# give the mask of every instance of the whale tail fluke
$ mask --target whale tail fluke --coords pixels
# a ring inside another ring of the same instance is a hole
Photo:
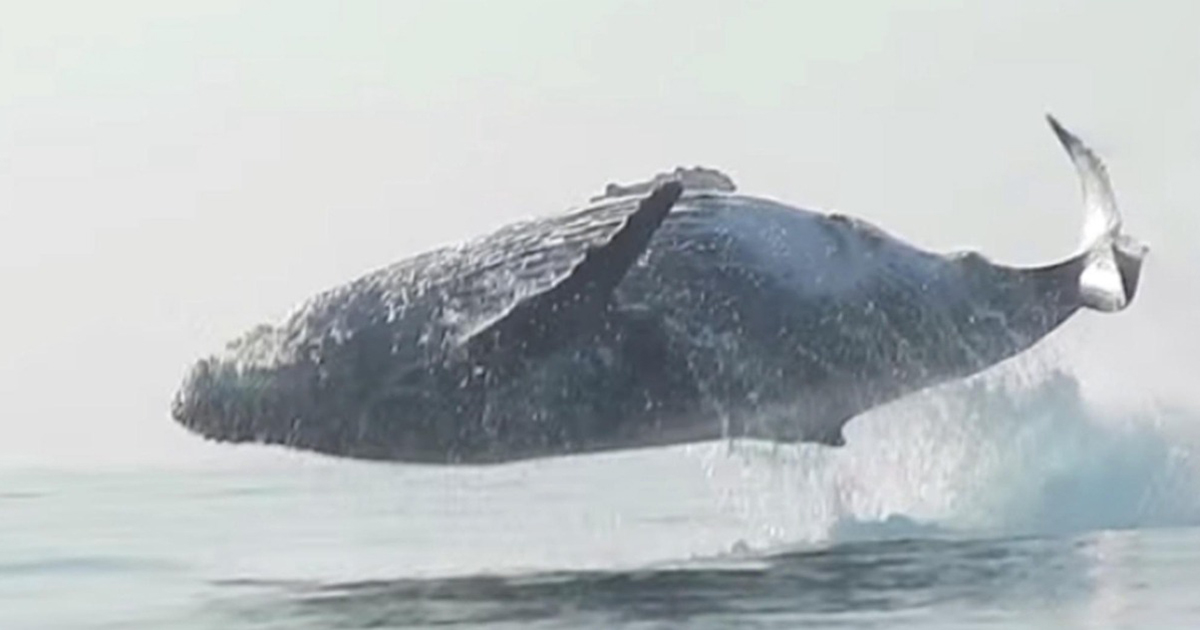
[[[1136,294],[1143,260],[1148,252],[1148,246],[1123,232],[1122,221],[1106,168],[1102,160],[1077,137],[1062,126],[1053,116],[1048,114],[1047,119],[1056,136],[1068,153],[1081,180],[1085,214],[1082,238],[1084,268],[1079,276],[1081,301],[1085,307],[1104,312],[1117,312],[1127,308]]]

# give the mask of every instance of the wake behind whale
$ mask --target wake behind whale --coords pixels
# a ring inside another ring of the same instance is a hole
[[[565,454],[686,443],[726,437],[842,445],[844,424],[866,410],[936,384],[972,375],[1031,347],[1083,307],[1108,312],[1126,309],[1136,292],[1145,247],[1124,233],[1105,168],[1092,152],[1051,118],[1049,122],[1082,178],[1086,212],[1083,251],[1055,264],[1022,269],[993,263],[974,252],[946,255],[923,251],[860,220],[805,210],[738,193],[719,172],[682,170],[630,188],[614,186],[582,210],[510,226],[474,241],[416,256],[307,301],[280,326],[262,326],[192,368],[172,405],[173,418],[195,432],[220,441],[273,443],[346,457],[432,463],[491,463]]]

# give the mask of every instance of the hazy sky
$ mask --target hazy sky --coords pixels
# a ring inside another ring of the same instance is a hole
[[[1075,175],[1040,116],[1052,110],[1107,159],[1129,228],[1154,246],[1139,304],[1122,316],[1083,315],[1063,333],[1089,349],[1081,368],[1103,390],[1122,383],[1176,403],[1187,401],[1200,365],[1200,342],[1191,323],[1200,310],[1200,187],[1200,4],[1192,2],[1011,1],[815,2],[641,1],[205,2],[3,3],[0,7],[0,284],[5,290],[0,326],[0,464],[90,460],[169,461],[224,453],[177,429],[167,416],[169,399],[189,363],[256,323],[274,320],[313,293],[422,249],[473,235],[515,218],[562,211],[615,180],[638,179],[681,164],[721,167],[747,192],[856,214],[930,248],[974,247],[1006,263],[1037,263],[1065,257],[1076,246],[1081,217]]]

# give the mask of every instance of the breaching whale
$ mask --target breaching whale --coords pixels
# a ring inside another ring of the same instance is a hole
[[[726,175],[706,169],[679,169],[629,187],[615,185],[575,212],[514,224],[475,240],[415,256],[310,299],[277,326],[260,326],[191,367],[172,403],[172,417],[190,430],[217,441],[269,443],[345,457],[422,463],[475,464],[732,438],[842,445],[844,424],[866,410],[936,384],[973,375],[1032,346],[1083,307],[1111,313],[1128,307],[1136,292],[1146,246],[1124,234],[1105,166],[1078,138],[1047,117],[1082,180],[1085,217],[1082,248],[1063,261],[1027,269],[996,264],[973,252],[942,254],[924,251],[861,220],[791,207],[772,200],[740,194]]]

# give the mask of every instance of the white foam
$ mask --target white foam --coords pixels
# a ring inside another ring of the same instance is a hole
[[[1084,397],[1077,379],[1061,370],[1024,364],[930,391],[877,410],[851,422],[846,431],[848,445],[839,451],[808,445],[777,447],[760,444],[736,444],[730,454],[713,450],[703,456],[713,482],[728,508],[752,525],[751,547],[824,543],[848,539],[910,537],[963,533],[973,535],[1075,532],[1102,529],[1163,526],[1200,522],[1200,473],[1194,455],[1200,450],[1168,429],[1181,424],[1166,416],[1187,412],[1150,409],[1117,412],[1098,407]]]

